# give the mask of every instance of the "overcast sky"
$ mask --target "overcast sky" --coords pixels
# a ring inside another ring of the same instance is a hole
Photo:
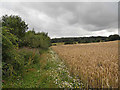
[[[6,14],[11,15],[18,15],[29,24],[29,29],[35,28],[33,29],[37,32],[45,31],[43,32],[48,32],[48,33],[51,38],[60,37],[71,37],[75,36],[79,37],[84,36],[108,36],[112,34],[118,34],[118,3],[116,2],[73,2],[30,2],[4,2],[0,3],[0,17]]]

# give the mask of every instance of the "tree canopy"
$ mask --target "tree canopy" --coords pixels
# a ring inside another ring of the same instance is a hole
[[[12,28],[14,30],[10,30],[11,33],[15,35],[19,38],[20,38],[24,36],[26,31],[28,28],[28,24],[24,23],[26,22],[22,20],[21,17],[13,15],[7,16],[9,15],[5,15],[3,16],[2,17],[2,26],[5,26],[9,28]]]

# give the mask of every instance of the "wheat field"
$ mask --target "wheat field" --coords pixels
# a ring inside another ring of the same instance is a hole
[[[82,44],[66,45],[52,46],[52,48],[66,64],[68,67],[71,73],[77,76],[88,86],[88,85],[93,88],[117,88],[118,86],[118,41],[112,41],[110,42],[106,42],[94,43]]]

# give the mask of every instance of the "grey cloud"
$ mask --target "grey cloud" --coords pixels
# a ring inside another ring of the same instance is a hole
[[[80,2],[79,3],[73,2],[49,2],[45,3],[41,2],[31,2],[33,3],[27,2],[22,3],[18,2],[20,3],[3,3],[2,7],[0,6],[3,9],[7,10],[9,15],[10,11],[8,10],[12,10],[11,14],[12,13],[16,13],[22,17],[29,25],[30,29],[31,29],[34,27],[37,32],[39,31],[43,31],[48,32],[51,37],[73,36],[78,36],[91,35],[92,32],[94,32],[108,30],[105,32],[109,32],[115,33],[114,31],[110,31],[117,28],[118,14],[118,9],[117,2],[100,3]],[[4,13],[1,14],[4,15]]]

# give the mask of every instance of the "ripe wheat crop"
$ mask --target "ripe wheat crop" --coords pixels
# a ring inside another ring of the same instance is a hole
[[[95,43],[82,44],[66,45],[56,46],[52,46],[52,48],[59,56],[62,60],[64,60],[69,69],[72,75],[73,74],[79,76],[79,77],[82,81],[88,85],[93,88],[107,88],[111,87],[116,88],[118,87],[118,41],[113,41],[109,42],[105,42]]]

